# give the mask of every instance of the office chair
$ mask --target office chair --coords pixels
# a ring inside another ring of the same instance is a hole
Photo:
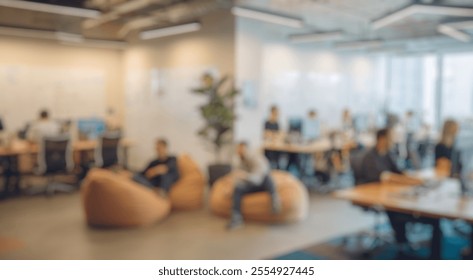
[[[71,193],[77,188],[74,186],[62,183],[53,184],[57,176],[62,175],[70,175],[74,167],[70,138],[67,134],[62,136],[52,137],[44,137],[40,145],[40,148],[38,156],[38,168],[36,174],[42,176],[48,177],[48,182],[42,193],[48,196],[53,194],[57,191]]]
[[[387,232],[383,231],[383,227],[385,223],[384,212],[384,208],[373,206],[375,207],[360,207],[366,212],[374,214],[375,221],[372,229],[362,232],[356,236],[356,241],[362,245],[363,254],[364,255],[368,255],[377,247],[390,242],[393,240],[392,234]],[[362,184],[362,176],[361,178],[362,166],[363,160],[366,155],[367,151],[363,150],[361,151],[357,151],[350,154],[350,164],[353,175],[354,182],[354,186]],[[342,241],[344,246],[347,246],[349,241],[348,237]],[[365,240],[365,244],[361,243]],[[367,246],[363,246],[367,244]]]
[[[95,167],[108,168],[119,164],[120,160],[119,148],[119,144],[121,139],[121,134],[118,132],[107,132],[100,137],[99,142],[95,151]]]

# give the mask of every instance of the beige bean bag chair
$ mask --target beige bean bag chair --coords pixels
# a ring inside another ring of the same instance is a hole
[[[169,201],[161,197],[153,191],[134,182],[125,176],[119,175],[110,171],[102,169],[93,169],[88,174],[81,187],[81,193],[83,206],[88,224],[98,226],[133,227],[150,225],[162,220],[170,213],[170,205]]]
[[[243,199],[242,204],[242,214],[246,220],[270,223],[284,223],[301,221],[307,217],[308,211],[308,192],[304,185],[297,179],[287,172],[279,171],[273,171],[272,174],[281,203],[282,209],[281,213],[277,214],[273,214],[271,209],[271,199],[269,193],[263,192],[246,195]],[[216,181],[212,189],[210,199],[210,207],[212,212],[218,216],[229,217],[231,212],[232,202],[232,197],[234,185],[234,177],[230,174]]]
[[[204,194],[206,183],[205,177],[195,162],[187,155],[182,155],[177,158],[177,161],[179,170],[180,178],[171,188],[169,196],[173,210],[193,210],[203,208],[204,200]]]

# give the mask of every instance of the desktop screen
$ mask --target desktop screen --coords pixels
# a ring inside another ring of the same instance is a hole
[[[301,133],[302,131],[302,119],[300,118],[290,118],[289,121],[289,127],[288,131],[291,132],[297,132]]]
[[[80,135],[83,135],[87,137],[87,139],[96,139],[105,132],[106,128],[106,126],[104,120],[95,118],[92,118],[88,119],[79,119],[77,123],[78,130]]]

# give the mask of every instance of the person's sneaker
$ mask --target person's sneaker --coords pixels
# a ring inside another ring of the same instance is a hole
[[[281,212],[282,208],[281,203],[279,199],[273,199],[272,202],[272,210],[273,214],[279,214]]]
[[[244,225],[244,220],[241,218],[232,218],[230,222],[226,225],[227,230],[235,230],[243,227]]]

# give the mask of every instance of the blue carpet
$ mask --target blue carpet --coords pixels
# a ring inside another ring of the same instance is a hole
[[[324,258],[319,258],[321,257],[315,255],[308,252],[300,251],[296,251],[276,258],[273,260],[321,260]]]
[[[426,226],[414,233],[409,234],[410,240],[419,241],[416,247],[405,255],[401,256],[397,255],[396,244],[392,242],[377,247],[367,254],[359,244],[350,240],[356,240],[356,234],[340,237],[299,250],[294,251],[270,259],[279,260],[325,260],[336,259],[345,260],[356,259],[379,260],[404,259],[428,259],[430,252],[428,245],[428,241],[431,235],[431,231],[430,227]],[[470,229],[466,226],[461,227],[463,234],[459,233],[452,222],[448,221],[442,221],[442,229],[444,234],[442,242],[442,259],[451,260],[457,260],[461,259],[461,250],[469,246],[469,241],[466,235]]]

